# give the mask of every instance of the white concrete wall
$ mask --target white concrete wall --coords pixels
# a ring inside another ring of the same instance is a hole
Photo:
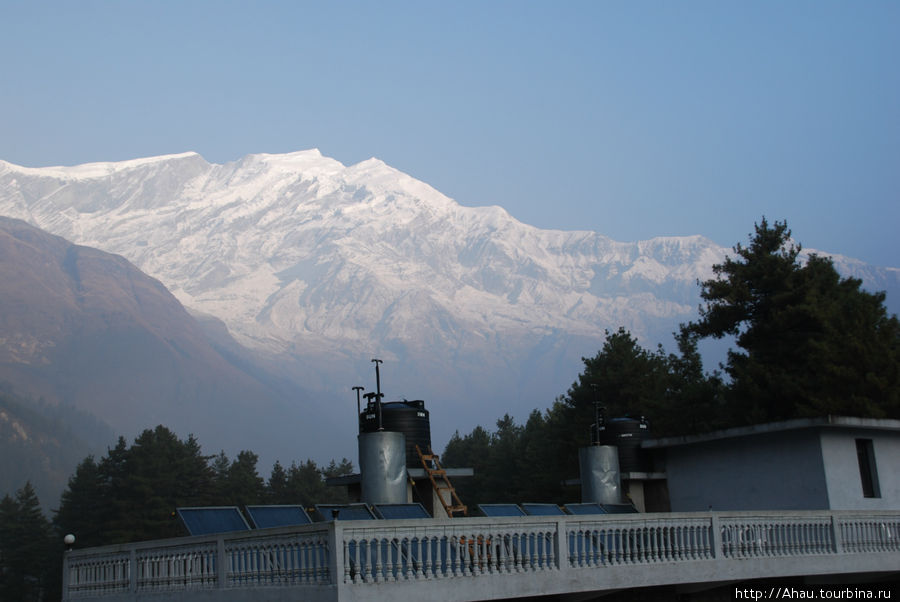
[[[711,506],[713,510],[811,510],[828,508],[828,494],[819,435],[816,429],[803,429],[730,438],[670,447],[665,450],[667,481],[672,512],[705,511]],[[858,471],[854,466],[854,473],[858,480]]]
[[[851,510],[885,510],[900,509],[900,433],[885,431],[858,429],[822,429],[821,434],[821,446],[824,463],[830,509]],[[855,441],[857,439],[872,439],[880,494],[879,498],[866,498],[863,494]]]

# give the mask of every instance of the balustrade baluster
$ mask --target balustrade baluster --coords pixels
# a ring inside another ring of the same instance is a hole
[[[382,538],[375,536],[371,539],[372,548],[374,548],[373,557],[374,562],[370,561],[373,565],[373,578],[376,583],[385,581],[384,564],[384,560],[382,552]]]
[[[668,528],[665,522],[661,521],[658,521],[655,527],[657,535],[656,536],[656,556],[655,560],[659,562],[666,561],[668,560]]]
[[[449,545],[452,563],[452,574],[454,577],[461,574],[461,567],[460,565],[462,561],[461,557],[462,551],[462,547],[459,536],[454,536],[449,539]]]
[[[464,576],[471,575],[471,560],[469,550],[470,540],[469,536],[459,537],[458,544],[459,546],[460,574]]]
[[[645,526],[639,527],[641,534],[640,542],[641,546],[641,562],[646,563],[651,561],[652,532],[649,526],[643,525]]]
[[[806,543],[803,552],[805,554],[816,554],[818,544],[816,540],[816,523],[806,522],[803,526],[806,534],[804,539]]]
[[[433,560],[433,565],[436,577],[445,578],[453,575],[453,568],[452,563],[453,559],[452,548],[452,542],[450,537],[446,535],[442,535],[437,541],[437,545],[435,549],[437,555]]]
[[[606,550],[604,534],[603,530],[599,528],[595,528],[591,530],[591,544],[593,548],[594,556],[594,566],[599,567],[606,564],[606,558],[607,550]]]
[[[589,527],[586,531],[586,538],[585,542],[586,554],[586,562],[588,566],[593,567],[599,566],[598,549],[595,530]]]
[[[404,580],[414,580],[416,571],[419,570],[420,558],[415,549],[417,542],[415,542],[413,535],[408,535],[403,538],[405,552],[402,558],[401,566],[405,564]]]
[[[577,529],[572,532],[573,537],[570,548],[571,551],[570,566],[578,567],[581,568],[585,566],[584,556],[585,536],[585,529]]]
[[[820,522],[816,522],[811,525],[812,548],[810,553],[819,554],[823,553],[823,541],[822,526]]]
[[[611,565],[617,565],[622,563],[622,557],[623,549],[620,535],[618,529],[614,527],[604,529],[605,534],[604,543],[607,547],[607,551],[608,563]]]
[[[514,534],[516,549],[516,556],[514,560],[517,572],[524,572],[530,568],[528,556],[529,552],[527,534],[520,532]]]
[[[854,526],[856,546],[856,551],[860,552],[864,552],[868,551],[866,547],[866,529],[865,522],[858,520],[854,522]]]
[[[416,580],[420,580],[425,578],[425,569],[424,565],[425,559],[425,551],[423,542],[424,536],[418,536],[415,541],[416,550],[414,570],[413,578]]]
[[[585,527],[581,532],[581,548],[579,560],[579,566],[586,567],[592,567],[592,533],[589,527]]]
[[[641,527],[636,526],[630,529],[630,538],[632,545],[633,554],[632,555],[634,564],[642,564],[642,556],[644,548],[642,540],[643,531]]]
[[[876,541],[875,534],[875,530],[872,521],[865,521],[866,529],[866,552],[872,552],[876,551],[875,542]]]
[[[522,552],[519,540],[519,534],[514,531],[508,534],[509,547],[508,545],[509,571],[511,573],[519,573],[521,570],[520,563]]]
[[[399,549],[402,541],[396,537],[387,537],[381,539],[382,554],[384,558],[385,570],[385,581],[392,582],[399,580],[400,574],[402,570],[399,561]]]
[[[869,523],[864,520],[858,521],[858,529],[860,533],[859,540],[859,548],[860,552],[869,552],[871,551]]]

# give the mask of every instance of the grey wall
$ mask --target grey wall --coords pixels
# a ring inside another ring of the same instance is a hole
[[[828,492],[818,429],[803,429],[738,437],[670,447],[665,450],[667,479],[672,512],[716,510],[811,510],[828,508]],[[854,473],[858,481],[858,470],[854,464]]]
[[[891,509],[900,509],[900,433],[895,432],[858,429],[822,429],[821,434],[821,445],[824,461],[829,503],[832,509],[886,510]],[[864,498],[862,489],[855,442],[857,438],[872,439],[880,492],[880,498]]]

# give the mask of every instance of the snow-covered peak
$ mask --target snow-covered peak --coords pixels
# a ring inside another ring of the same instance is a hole
[[[23,174],[44,177],[52,177],[64,180],[82,180],[102,178],[107,177],[115,173],[183,159],[203,158],[197,153],[192,151],[183,153],[141,158],[115,162],[98,162],[69,166],[55,166],[34,168],[15,165],[4,161],[0,161],[8,170]]]
[[[218,316],[245,342],[289,348],[310,337],[342,345],[341,341],[376,342],[400,335],[391,324],[408,333],[412,324],[428,322],[427,315],[397,315],[409,295],[432,300],[421,305],[439,307],[448,313],[446,337],[455,338],[471,327],[483,333],[556,331],[601,337],[604,330],[624,325],[639,335],[653,337],[646,313],[677,323],[697,306],[697,278],[704,279],[728,251],[701,236],[656,238],[631,243],[617,242],[595,232],[546,230],[520,223],[501,207],[464,207],[426,184],[374,158],[347,166],[312,149],[284,154],[253,154],[223,165],[209,164],[195,153],[68,167],[34,168],[7,167],[16,174],[0,179],[0,213],[20,217],[69,239],[123,255],[166,284],[191,309]]]
[[[276,174],[299,174],[334,175],[339,173],[346,169],[345,165],[334,159],[323,156],[319,149],[312,149],[281,154],[275,154],[261,153],[248,155],[239,160],[237,164],[245,168],[253,167],[266,169]]]

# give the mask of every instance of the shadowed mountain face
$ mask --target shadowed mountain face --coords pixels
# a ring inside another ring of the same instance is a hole
[[[200,326],[160,282],[145,275],[123,258],[68,242],[14,219],[0,218],[0,360],[0,381],[9,383],[16,392],[54,404],[64,404],[88,411],[112,427],[115,432],[129,437],[158,424],[167,424],[183,435],[194,433],[209,454],[224,448],[232,455],[241,449],[253,449],[270,461],[275,455],[286,460],[311,454],[309,450],[295,448],[296,435],[316,433],[317,425],[303,424],[300,391],[281,390],[237,366],[210,343]]]
[[[520,223],[500,207],[464,207],[423,183],[373,158],[348,167],[313,150],[281,155],[251,155],[224,165],[209,164],[196,153],[69,167],[24,168],[0,161],[0,211],[70,240],[122,255],[162,283],[189,309],[222,320],[213,340],[222,341],[221,323],[267,369],[317,392],[314,423],[322,425],[326,415],[341,421],[342,447],[327,454],[353,456],[353,418],[334,418],[356,404],[349,391],[354,384],[373,388],[370,358],[383,358],[383,387],[389,398],[425,398],[431,411],[433,438],[438,448],[456,428],[466,432],[477,424],[491,424],[506,411],[523,420],[532,408],[546,408],[569,387],[583,367],[581,356],[594,356],[604,340],[604,331],[624,326],[651,349],[660,341],[672,351],[671,333],[683,322],[696,318],[699,290],[696,280],[710,277],[712,264],[722,261],[728,251],[702,236],[657,238],[624,244],[592,231],[546,231]],[[888,290],[888,305],[896,312],[900,272],[834,256],[840,273],[860,277],[869,290]],[[186,354],[158,331],[122,332],[122,345],[160,346]],[[229,342],[230,351],[249,358]],[[802,224],[791,224],[800,235]]]

